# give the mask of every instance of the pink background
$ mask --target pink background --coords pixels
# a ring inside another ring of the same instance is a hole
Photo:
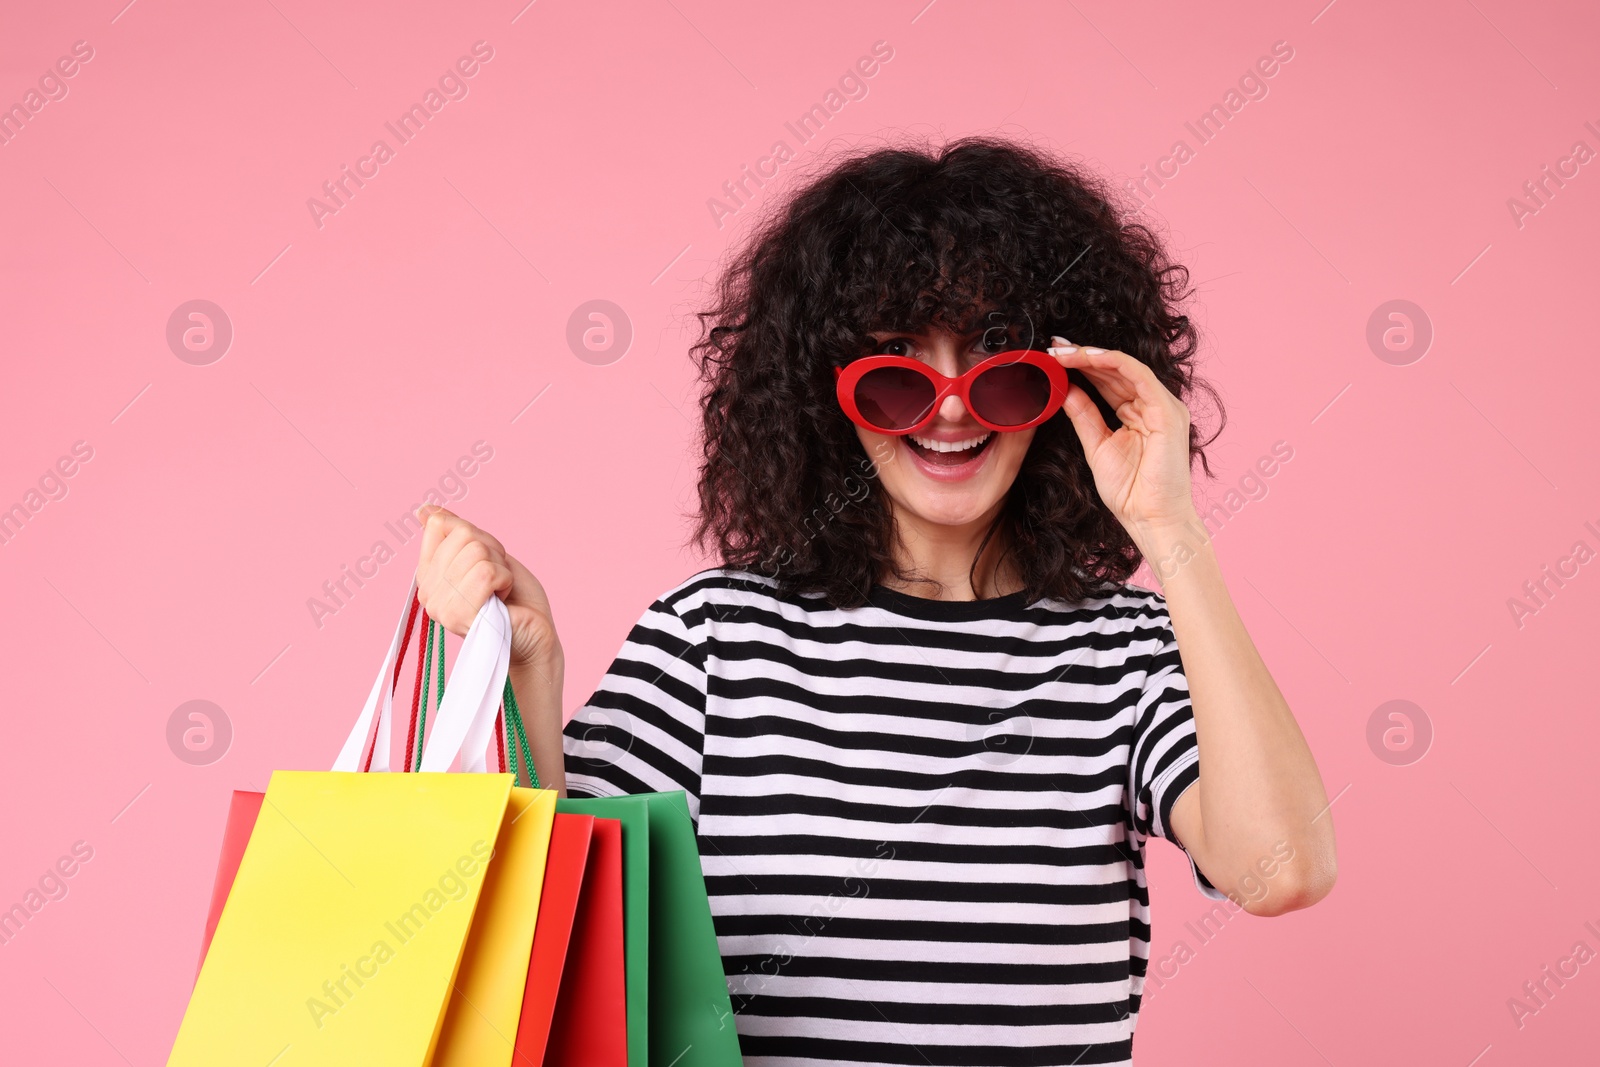
[[[494,449],[452,506],[496,534],[548,584],[568,656],[567,710],[582,703],[646,602],[703,564],[681,547],[693,491],[695,392],[685,352],[702,288],[751,219],[829,151],[904,130],[937,139],[984,131],[1025,135],[1125,180],[1185,139],[1196,152],[1147,206],[1198,283],[1205,366],[1230,406],[1208,503],[1247,480],[1216,540],[1238,607],[1314,746],[1335,805],[1342,878],[1326,903],[1278,920],[1234,918],[1204,944],[1185,925],[1207,909],[1171,848],[1155,860],[1155,958],[1190,949],[1152,992],[1136,1043],[1141,1063],[1542,1064],[1592,1060],[1600,962],[1587,964],[1519,1027],[1506,1002],[1600,928],[1593,678],[1600,563],[1586,562],[1520,627],[1507,602],[1581,540],[1600,551],[1592,308],[1600,164],[1590,163],[1519,226],[1506,202],[1580,141],[1600,150],[1595,13],[1556,3],[1208,5],[736,4],[718,1],[407,5],[111,0],[18,8],[0,39],[0,105],[22,98],[81,39],[94,54],[0,151],[5,391],[0,431],[0,508],[19,503],[79,440],[94,453],[0,550],[3,651],[13,662],[0,749],[0,908],[19,901],[80,840],[94,855],[0,952],[0,1045],[8,1062],[149,1065],[163,1062],[186,1004],[229,790],[262,787],[274,767],[327,767],[370,684],[416,557],[382,525],[407,511],[478,440]],[[1407,366],[1379,360],[1365,338],[1372,313],[1393,298],[1415,302],[1434,326],[1432,348]],[[191,366],[167,347],[167,319],[193,298],[220,304],[235,333],[220,361]],[[235,734],[222,759],[192,766],[168,749],[168,716],[195,698],[221,706]],[[594,298],[626,309],[632,346],[609,366],[579,360],[565,340],[569,315]],[[1419,705],[1434,731],[1425,759],[1391,766],[1368,747],[1368,718],[1397,698]],[[412,142],[398,147],[384,129],[480,39],[494,54]],[[1208,145],[1186,129],[1280,40],[1294,53]],[[881,39],[894,54],[804,147],[787,128]],[[706,202],[783,139],[800,155],[720,229]],[[320,229],[305,203],[381,137],[396,154]],[[306,602],[382,538],[398,555],[319,627]],[[1257,484],[1246,476],[1282,440],[1294,456]]]

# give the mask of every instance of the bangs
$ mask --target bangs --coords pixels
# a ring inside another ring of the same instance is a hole
[[[815,280],[829,295],[836,320],[832,329],[864,345],[874,331],[916,334],[936,327],[964,336],[1003,327],[1020,347],[1041,347],[1049,334],[1051,305],[1061,306],[1061,293],[1052,301],[1049,280],[1061,277],[1071,260],[1064,246],[1037,245],[1037,226],[1005,213],[951,212],[948,204],[969,201],[975,192],[965,188],[925,188],[910,192],[883,191],[870,203],[865,194],[845,196],[836,208],[854,216],[841,230],[841,245],[832,259],[832,270]]]

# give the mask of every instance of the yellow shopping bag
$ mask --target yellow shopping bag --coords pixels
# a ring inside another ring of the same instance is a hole
[[[458,979],[452,990],[433,1067],[510,1067],[521,1013],[556,803],[554,790],[516,788],[512,791],[477,917],[470,929]]]
[[[537,915],[555,803],[553,791],[512,788],[513,776],[487,773],[439,774],[491,724],[505,670],[503,605],[495,598],[485,605],[459,656],[418,774],[360,774],[351,772],[373,726],[380,688],[376,688],[333,772],[279,771],[273,775],[211,941],[168,1065],[377,1063],[386,1065],[510,1065]],[[398,632],[378,681],[383,690],[377,735],[386,740]],[[469,746],[461,760],[465,769],[481,770],[484,762]]]

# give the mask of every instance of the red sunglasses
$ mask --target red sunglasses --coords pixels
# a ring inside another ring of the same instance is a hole
[[[924,362],[906,356],[874,355],[858,359],[843,367],[834,367],[838,400],[845,413],[858,426],[885,435],[902,435],[920,431],[932,423],[945,399],[955,394],[977,421],[989,429],[1002,432],[1023,430],[1043,423],[1062,407],[1069,388],[1067,373],[1056,358],[1037,350],[1012,350],[993,355],[956,378],[947,377]]]

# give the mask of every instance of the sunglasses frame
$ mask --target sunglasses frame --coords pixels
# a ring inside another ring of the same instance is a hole
[[[858,426],[883,435],[901,436],[922,431],[935,420],[945,399],[952,395],[958,396],[967,410],[978,423],[995,432],[1014,432],[1034,427],[1048,420],[1062,407],[1070,387],[1066,370],[1055,357],[1038,350],[1019,349],[1001,352],[984,360],[956,378],[947,377],[926,363],[911,357],[892,355],[871,355],[855,360],[844,367],[834,367],[837,398],[846,415]],[[969,393],[977,378],[988,371],[1021,362],[1035,366],[1044,371],[1049,381],[1050,395],[1041,413],[1026,423],[1011,426],[999,425],[986,420],[974,407]],[[860,411],[855,399],[856,386],[864,376],[874,370],[892,367],[913,369],[934,383],[935,395],[926,415],[915,424],[903,429],[888,429],[872,424]]]

